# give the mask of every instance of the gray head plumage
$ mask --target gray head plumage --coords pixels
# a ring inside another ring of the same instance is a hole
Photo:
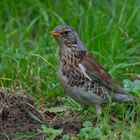
[[[64,25],[60,25],[56,26],[52,32],[49,33],[54,36],[59,44],[60,45],[60,49],[64,49],[62,51],[64,50],[65,52],[67,48],[68,50],[72,48],[74,48],[78,50],[79,51],[84,51],[88,50],[86,49],[81,41],[77,35],[77,34],[70,26]]]

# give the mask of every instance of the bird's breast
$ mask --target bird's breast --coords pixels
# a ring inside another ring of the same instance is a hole
[[[61,75],[67,79],[66,81],[68,85],[72,86],[70,87],[76,86],[78,87],[84,85],[85,79],[86,81],[85,77],[82,72],[80,68],[79,67],[79,61],[80,61],[78,57],[75,57],[77,56],[73,54],[71,55],[70,55],[66,57],[62,57],[60,61],[60,65],[59,68],[61,72]]]

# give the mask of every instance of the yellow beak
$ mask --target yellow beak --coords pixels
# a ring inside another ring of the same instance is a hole
[[[48,34],[55,36],[59,36],[61,34],[58,32],[52,31]]]

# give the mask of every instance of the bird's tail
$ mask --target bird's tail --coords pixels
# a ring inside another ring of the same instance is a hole
[[[134,97],[128,94],[115,93],[114,95],[113,93],[112,99],[114,102],[118,102],[121,103],[126,102],[130,102],[134,101]]]

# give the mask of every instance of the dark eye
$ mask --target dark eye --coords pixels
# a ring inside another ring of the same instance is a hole
[[[66,36],[69,32],[70,31],[65,31],[64,33]]]

